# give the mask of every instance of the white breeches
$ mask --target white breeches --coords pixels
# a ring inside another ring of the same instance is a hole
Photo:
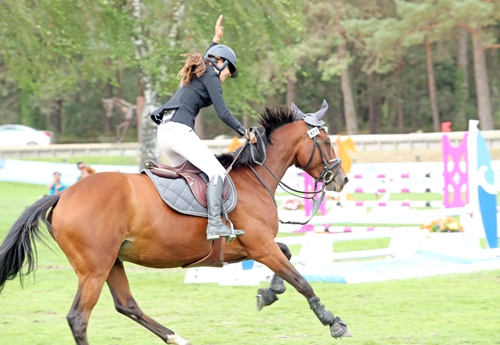
[[[189,126],[175,122],[168,122],[159,126],[157,132],[157,140],[162,151],[167,157],[173,166],[179,166],[187,160],[204,172],[210,178],[216,175],[221,176],[224,181],[225,170],[210,150]]]

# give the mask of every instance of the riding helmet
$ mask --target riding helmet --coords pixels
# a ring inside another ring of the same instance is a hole
[[[204,56],[205,60],[210,61],[219,72],[219,73],[229,64],[229,69],[231,73],[231,78],[235,78],[239,75],[236,66],[236,56],[233,50],[229,47],[225,45],[219,44],[214,46],[213,46],[208,50]],[[221,69],[217,66],[215,57],[224,58],[225,62]]]

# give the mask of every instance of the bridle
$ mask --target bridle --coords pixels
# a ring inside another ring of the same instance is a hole
[[[323,162],[324,170],[316,180],[315,178],[315,191],[316,189],[316,185],[320,182],[325,186],[333,182],[340,170],[341,161],[338,157],[332,160],[327,161],[322,149],[317,138],[318,133],[319,135],[319,130],[323,130],[325,129],[313,126],[308,124],[309,129],[308,134],[313,140],[313,146],[312,153],[308,162],[304,167],[298,169],[304,170],[313,162],[316,146],[318,149]],[[333,162],[330,166],[327,164]],[[333,170],[337,167],[336,171]]]
[[[341,160],[337,158],[333,160],[327,161],[319,142],[317,136],[323,128],[312,126],[308,124],[309,129],[307,132],[309,137],[313,139],[313,146],[311,155],[307,164],[303,167],[296,166],[303,171],[312,163],[317,147],[323,162],[324,169],[318,178],[314,179],[314,191],[300,191],[288,186],[273,173],[266,164],[266,152],[265,143],[260,132],[254,127],[249,128],[249,131],[254,133],[258,138],[257,144],[249,146],[250,152],[252,160],[254,163],[265,167],[268,172],[278,181],[278,185],[286,192],[300,198],[313,200],[313,208],[310,218],[304,222],[289,221],[285,222],[280,219],[278,219],[281,224],[296,224],[303,225],[308,223],[317,212],[324,198],[326,190],[326,186],[334,181],[340,170],[341,164]],[[277,205],[273,194],[268,186],[251,165],[249,167],[266,189],[271,197],[276,207]],[[248,144],[248,140],[235,158],[235,160]],[[260,149],[260,162],[256,157],[256,151]],[[322,188],[317,191],[317,184],[322,182]],[[226,172],[228,174],[232,167],[232,163]],[[299,193],[312,196],[305,196],[294,194]],[[319,199],[315,197],[320,193]]]

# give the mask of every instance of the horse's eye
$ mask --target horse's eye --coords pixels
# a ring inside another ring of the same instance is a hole
[[[331,142],[327,141],[325,143],[326,146],[331,146]]]

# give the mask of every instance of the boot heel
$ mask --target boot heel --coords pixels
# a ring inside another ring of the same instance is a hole
[[[207,234],[207,240],[215,240],[220,238],[220,236],[216,234]]]

